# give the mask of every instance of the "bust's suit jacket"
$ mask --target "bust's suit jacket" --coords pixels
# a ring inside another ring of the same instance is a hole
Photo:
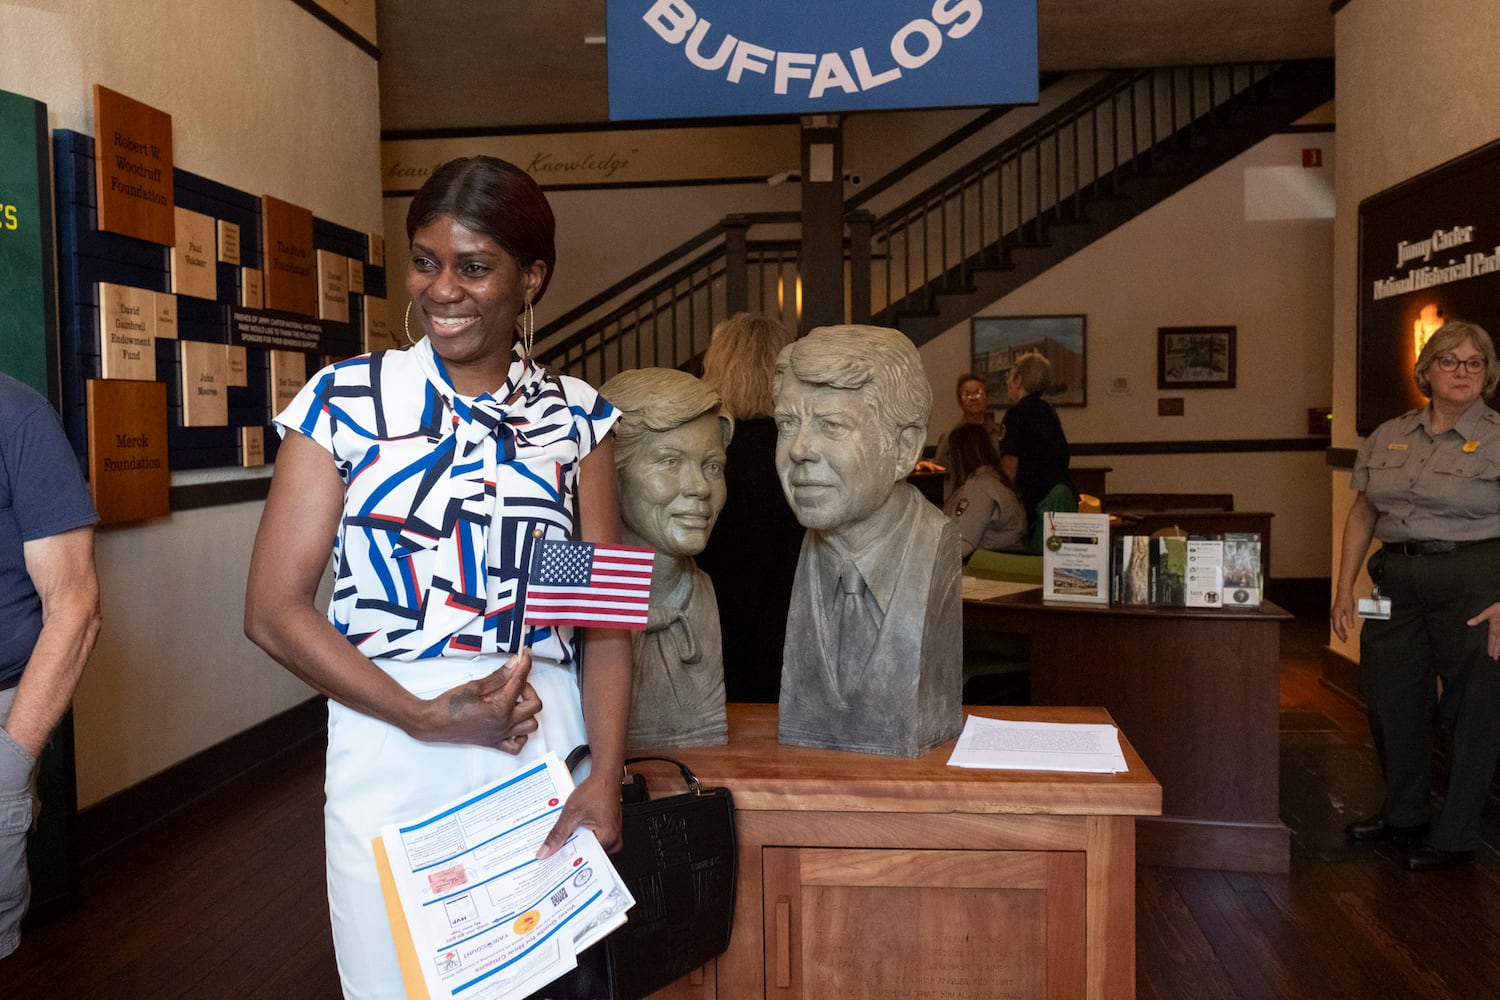
[[[832,604],[842,560],[817,531],[809,530],[804,538],[792,594],[783,657],[778,737],[781,743],[913,757],[958,734],[962,721],[962,603],[959,534],[955,525],[912,486],[901,481],[887,502],[900,511],[894,528],[854,559],[882,613],[868,665],[849,676],[838,676],[838,623]]]

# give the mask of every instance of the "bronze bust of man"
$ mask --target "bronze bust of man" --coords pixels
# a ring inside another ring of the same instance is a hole
[[[806,532],[793,590],[783,661],[779,729],[781,743],[913,757],[957,735],[962,725],[962,616],[960,547],[957,527],[905,480],[921,452],[931,408],[931,390],[914,345],[899,331],[867,326],[820,327],[782,351],[773,377],[778,435],[776,466],[786,497]]]

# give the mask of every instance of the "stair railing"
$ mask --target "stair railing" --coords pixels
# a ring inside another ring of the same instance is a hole
[[[932,310],[932,296],[941,289],[966,287],[973,267],[1006,267],[1012,248],[1046,243],[1048,226],[1082,219],[1089,200],[1109,197],[1122,177],[1152,169],[1157,157],[1173,143],[1194,143],[1204,118],[1231,116],[1236,102],[1265,85],[1277,65],[1256,63],[1126,71],[1114,73],[1072,98],[1049,115],[942,178],[924,192],[876,217],[872,225],[872,255],[877,262],[871,286],[871,312],[888,319],[903,312],[924,313]]]
[[[550,370],[567,372],[597,385],[620,371],[643,367],[682,367],[703,354],[715,325],[732,314],[746,310],[764,312],[796,330],[800,312],[800,217],[797,212],[731,216],[537,331],[537,356]],[[587,321],[574,333],[567,330],[582,319]]]
[[[862,207],[848,217],[851,244],[845,260],[851,319],[894,323],[901,313],[930,313],[937,290],[965,287],[973,268],[1005,266],[1015,247],[1045,244],[1048,227],[1082,218],[1090,200],[1111,197],[1121,179],[1150,170],[1172,144],[1194,144],[1205,120],[1231,121],[1238,103],[1271,87],[1277,63],[1246,63],[1114,72],[903,203],[874,217]],[[548,367],[578,375],[596,385],[622,370],[645,366],[688,367],[705,351],[715,324],[744,309],[766,312],[796,330],[800,319],[800,216],[790,212],[731,216],[537,331],[538,356]]]

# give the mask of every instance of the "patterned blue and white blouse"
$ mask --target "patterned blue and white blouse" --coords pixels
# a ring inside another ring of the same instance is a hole
[[[515,348],[504,389],[471,398],[457,394],[441,362],[425,339],[409,350],[377,352],[333,364],[318,372],[275,420],[278,432],[299,431],[332,453],[345,486],[344,513],[334,545],[335,582],[328,618],[366,656],[408,660],[512,652],[521,647],[527,570],[538,539],[574,537],[579,464],[619,419],[616,409],[580,379],[549,376]],[[538,629],[532,640],[533,655],[567,665],[577,661],[571,628]]]

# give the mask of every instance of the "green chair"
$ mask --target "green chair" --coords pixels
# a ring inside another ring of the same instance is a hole
[[[1078,498],[1070,486],[1059,482],[1036,505],[1036,518],[1031,537],[1026,550],[1035,555],[1040,556],[1043,547],[1046,513],[1078,513]]]
[[[1041,584],[1043,571],[1041,555],[1037,554],[993,551],[980,548],[973,551],[967,565],[967,572],[974,576],[987,579],[1021,583]]]

